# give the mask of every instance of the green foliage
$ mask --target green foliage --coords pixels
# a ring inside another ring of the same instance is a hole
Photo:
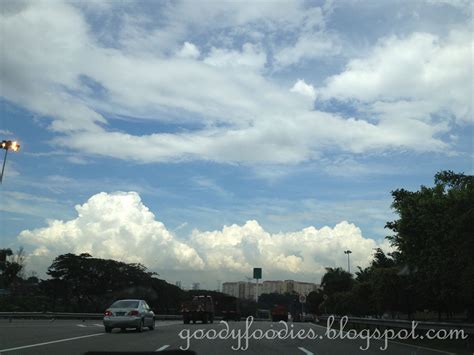
[[[346,292],[351,290],[354,282],[352,274],[346,271],[341,268],[326,268],[326,274],[322,277],[321,285],[327,295],[331,295],[337,292]]]
[[[413,192],[402,189],[391,192],[394,200],[392,205],[399,217],[398,220],[387,223],[386,227],[392,230],[394,234],[388,237],[399,252],[400,261],[406,263],[410,269],[415,271],[413,276],[418,284],[418,293],[423,307],[448,312],[466,308],[474,312],[474,235],[473,231],[474,211],[474,177],[461,174],[456,174],[451,171],[444,171],[435,175],[435,187],[421,186],[420,190]]]
[[[121,298],[142,298],[147,300],[151,307],[163,313],[177,310],[184,294],[180,289],[154,277],[156,273],[148,272],[145,266],[135,263],[129,264],[112,260],[94,258],[88,254],[65,254],[57,257],[48,269],[48,273],[53,279],[44,281],[42,287],[46,286],[46,291],[54,301],[53,308],[58,303],[69,311],[101,311],[110,304],[113,300]]]
[[[21,279],[25,264],[25,257],[23,248],[19,248],[19,250],[14,254],[11,249],[0,249],[0,288],[5,288],[14,287]]]
[[[457,174],[450,171],[443,171],[435,175],[435,186],[431,187],[422,186],[415,192],[399,189],[392,192],[394,201],[392,205],[399,218],[385,225],[394,233],[388,238],[397,251],[387,255],[380,249],[376,249],[370,266],[364,269],[358,267],[355,282],[351,283],[342,277],[342,270],[329,268],[321,281],[327,298],[320,306],[320,310],[332,313],[364,315],[402,312],[410,316],[414,311],[426,309],[449,313],[467,310],[470,317],[474,319],[474,232],[473,228],[474,214],[474,177],[461,174]]]
[[[315,314],[319,314],[320,312],[320,305],[323,303],[324,299],[324,295],[321,289],[316,291],[313,291],[309,293],[306,300],[307,306],[307,312],[310,313]]]

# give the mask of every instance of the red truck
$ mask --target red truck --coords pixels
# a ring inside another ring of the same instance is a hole
[[[286,305],[278,304],[271,309],[271,318],[273,322],[283,321],[288,322],[288,309]]]
[[[213,324],[214,316],[214,306],[212,297],[209,295],[205,296],[194,296],[192,301],[186,302],[182,304],[181,312],[183,316],[183,323],[188,325],[191,321],[194,323],[200,321],[205,324],[209,322]]]
[[[232,320],[237,321],[241,321],[240,300],[232,296],[226,296],[221,299],[220,306],[220,310],[224,321]]]

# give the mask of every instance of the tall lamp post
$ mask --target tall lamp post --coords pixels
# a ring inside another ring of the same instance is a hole
[[[0,148],[5,150],[4,160],[1,173],[0,176],[0,183],[4,182],[3,181],[3,177],[6,163],[8,150],[12,150],[12,151],[16,152],[20,149],[20,145],[15,141],[7,140],[3,140],[1,143]]]
[[[346,254],[347,254],[348,260],[348,271],[350,274],[350,255],[352,252],[351,250],[347,250],[343,252]]]

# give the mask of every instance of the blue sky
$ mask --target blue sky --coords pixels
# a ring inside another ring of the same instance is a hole
[[[266,278],[291,278],[318,282],[326,266],[345,266],[344,249],[351,248],[354,265],[366,266],[375,247],[389,248],[383,226],[393,218],[390,191],[401,187],[413,190],[432,183],[435,172],[448,169],[473,174],[472,119],[472,14],[468,1],[356,1],[200,2],[104,2],[2,1],[0,19],[2,23],[0,126],[1,139],[19,139],[21,152],[9,155],[5,180],[1,188],[0,229],[3,246],[27,248],[29,269],[42,275],[54,256],[66,252],[89,252],[95,256],[142,262],[170,281],[199,282],[212,289],[218,280],[243,280],[253,266],[263,266]]]

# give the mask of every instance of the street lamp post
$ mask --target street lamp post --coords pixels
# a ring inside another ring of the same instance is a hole
[[[4,161],[3,163],[2,170],[0,176],[0,183],[4,182],[3,181],[4,170],[5,168],[7,157],[8,150],[11,150],[15,152],[19,150],[20,149],[20,145],[15,141],[8,140],[3,140],[1,143],[0,148],[5,149]]]
[[[346,254],[347,254],[348,260],[348,271],[350,274],[350,255],[352,252],[351,250],[347,250],[343,252]]]

